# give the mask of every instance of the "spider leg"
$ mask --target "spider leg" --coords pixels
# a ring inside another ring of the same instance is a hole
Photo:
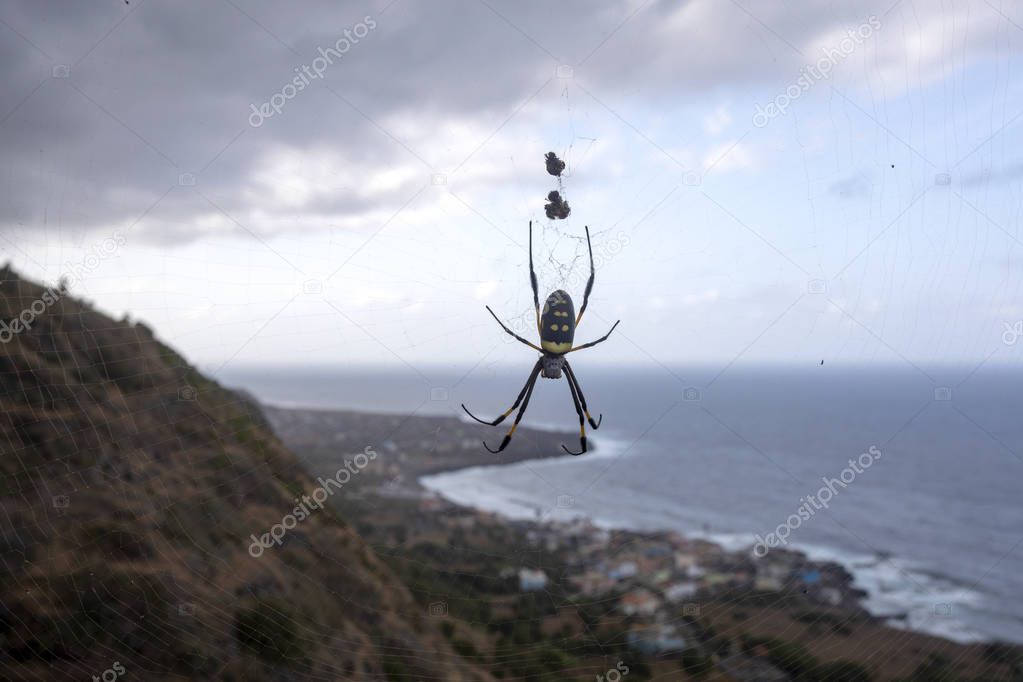
[[[590,265],[590,275],[585,290],[582,304],[576,319],[577,328],[588,305],[588,299],[591,293],[594,284],[595,276],[595,270],[589,231],[587,225],[585,229],[586,234]]]
[[[463,409],[471,418],[480,423],[491,426],[495,426],[499,424],[518,407],[526,394],[527,390],[542,368],[542,361],[538,360],[526,381],[512,406],[501,415],[492,421],[488,421],[480,419],[471,413],[464,404],[461,405]]]
[[[580,385],[577,378],[566,359],[564,366],[568,379],[575,387],[576,394],[577,394],[583,411],[592,428],[597,430],[602,422],[602,413],[598,417],[596,423],[592,418],[588,410],[587,403]]]
[[[607,334],[596,340],[573,348],[565,353],[569,353],[592,347],[606,340],[611,334],[620,322],[620,320],[616,321]]]
[[[585,422],[583,410],[580,404],[575,384],[572,380],[570,375],[566,373],[566,379],[569,385],[573,403],[579,419],[580,429],[580,436],[581,450],[577,452],[570,451],[563,443],[561,446],[564,451],[570,455],[577,456],[587,452],[587,440],[585,432]]]
[[[516,334],[510,329],[500,320],[489,306],[486,306],[486,308],[503,329],[507,333],[522,343],[542,353],[544,352],[540,347],[532,343],[520,336]]]
[[[530,381],[527,384],[528,389],[526,392],[514,422],[512,426],[504,437],[499,446],[496,450],[490,448],[484,440],[483,445],[490,453],[497,454],[504,450],[508,445],[516,429],[524,414],[529,402],[539,374],[535,369]]]
[[[536,317],[536,321],[538,333],[540,332],[540,311],[538,295],[538,282],[533,263],[532,236],[532,220],[529,223],[529,260],[530,280],[533,294]]]

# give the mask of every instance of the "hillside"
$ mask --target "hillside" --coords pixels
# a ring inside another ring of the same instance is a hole
[[[0,677],[7,679],[227,679],[488,680],[490,676],[458,658],[425,612],[344,519],[327,507],[311,510],[296,522],[296,499],[320,487],[273,434],[252,403],[203,376],[141,324],[113,320],[59,290],[47,290],[4,267],[0,277],[0,369],[0,525]],[[254,540],[290,514],[295,524],[276,545],[249,550]],[[25,310],[30,329],[10,323]]]

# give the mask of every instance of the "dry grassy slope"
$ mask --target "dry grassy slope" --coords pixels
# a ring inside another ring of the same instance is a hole
[[[287,534],[284,545],[253,559],[247,552],[249,533],[262,533],[294,507],[293,496],[317,487],[247,402],[199,373],[142,325],[116,321],[69,297],[62,297],[0,350],[0,679],[89,679],[119,663],[133,679],[416,679],[465,680],[490,678],[457,658],[405,590],[348,525],[328,510],[318,511]],[[5,268],[0,271],[0,320],[9,321],[43,295],[44,289]]]

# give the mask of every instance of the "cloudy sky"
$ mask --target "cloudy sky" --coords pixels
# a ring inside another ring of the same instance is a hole
[[[599,268],[594,296],[578,340],[594,339],[621,317],[617,334],[585,360],[590,364],[760,363],[1014,363],[1021,357],[1014,329],[1023,334],[1021,194],[1023,125],[1023,7],[1010,2],[891,1],[862,3],[723,0],[524,3],[376,1],[344,3],[144,0],[62,3],[33,1],[0,5],[1,252],[22,273],[51,282],[72,273],[72,289],[118,317],[128,312],[210,371],[264,363],[322,365],[529,362],[530,351],[507,341],[483,308],[487,302],[529,336],[531,300],[527,276],[527,224],[533,219],[542,294],[562,285],[580,297],[586,274],[583,226],[590,225]],[[573,215],[552,225],[544,215],[544,196],[556,186],[542,165],[549,149],[569,162],[563,185]]]

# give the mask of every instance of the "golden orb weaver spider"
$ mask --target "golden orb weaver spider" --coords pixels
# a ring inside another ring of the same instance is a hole
[[[462,408],[475,421],[492,426],[498,425],[515,410],[519,408],[512,426],[496,450],[490,448],[484,440],[484,447],[491,453],[499,453],[507,447],[528,405],[536,382],[540,375],[546,378],[561,379],[563,370],[569,386],[575,409],[579,417],[581,450],[575,453],[562,444],[562,448],[570,455],[581,455],[587,451],[585,424],[587,420],[595,431],[602,423],[602,414],[595,422],[591,417],[579,383],[570,365],[564,356],[569,353],[592,347],[606,340],[621,321],[617,320],[606,335],[594,341],[573,347],[574,333],[586,309],[594,283],[595,271],[588,227],[585,227],[590,266],[590,275],[585,289],[583,302],[578,314],[574,316],[574,305],[568,293],[560,289],[550,294],[541,313],[538,294],[538,282],[533,265],[532,244],[532,221],[529,225],[529,267],[540,345],[536,345],[516,334],[501,321],[489,306],[485,306],[504,331],[522,343],[541,353],[526,382],[512,406],[493,421],[482,420],[472,414],[463,403]]]

